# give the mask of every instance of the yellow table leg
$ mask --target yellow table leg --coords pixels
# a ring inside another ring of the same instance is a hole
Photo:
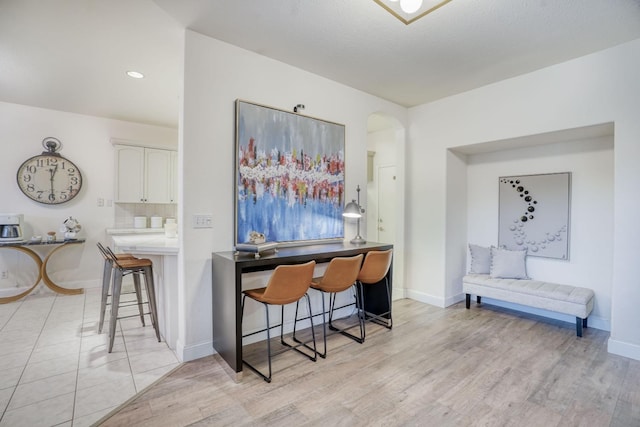
[[[22,246],[0,246],[0,249],[13,249],[26,254],[33,259],[37,266],[38,270],[38,277],[32,286],[28,289],[16,295],[8,297],[0,297],[0,304],[10,303],[18,300],[24,297],[34,290],[38,283],[42,280],[46,286],[53,290],[54,292],[66,295],[70,295],[83,294],[84,288],[70,289],[62,287],[54,283],[48,275],[47,270],[47,265],[49,260],[53,254],[62,248],[71,244],[81,243],[85,240],[81,241],[75,241],[65,242],[59,246],[56,247],[42,260],[38,254],[29,248]]]
[[[38,254],[31,250],[25,247],[19,246],[2,246],[0,249],[13,249],[22,252],[26,254],[32,258],[36,264],[38,268],[38,276],[35,282],[30,288],[23,292],[14,296],[6,297],[0,297],[0,304],[10,303],[18,300],[29,294],[37,286],[40,281],[42,277],[42,269],[43,263]]]
[[[41,273],[42,279],[46,286],[58,293],[68,295],[75,295],[84,293],[84,288],[70,289],[59,286],[52,281],[48,275],[46,270],[47,264],[52,255],[59,250],[64,247],[74,243],[81,243],[79,242],[65,242],[65,243],[57,247],[50,252],[45,258],[41,266]]]

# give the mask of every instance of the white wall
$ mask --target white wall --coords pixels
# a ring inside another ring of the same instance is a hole
[[[184,330],[185,342],[181,344],[185,361],[212,353],[211,296],[211,252],[232,250],[234,223],[234,131],[235,127],[234,102],[238,98],[287,110],[300,102],[306,106],[304,114],[346,125],[346,198],[355,198],[357,184],[366,189],[366,145],[368,116],[374,112],[384,112],[406,123],[407,109],[318,76],[188,30],[186,36],[184,80],[184,105],[180,151],[183,156],[181,207],[181,233],[182,248],[179,274],[184,293],[180,298],[187,314]],[[189,227],[191,217],[197,213],[210,213],[213,217],[213,229],[193,229]],[[355,233],[355,226],[346,224],[345,236]]]
[[[640,205],[636,196],[640,175],[637,161],[640,157],[640,121],[637,116],[640,107],[640,39],[610,49],[434,102],[410,109],[409,114],[410,125],[407,158],[407,231],[407,283],[415,287],[417,293],[445,305],[459,293],[460,277],[464,272],[467,234],[452,232],[467,227],[467,216],[449,209],[463,207],[466,199],[466,180],[448,180],[447,167],[461,169],[462,160],[450,161],[448,148],[538,134],[611,122],[615,123],[613,266],[611,300],[611,337],[608,350],[640,360],[640,311],[636,309],[640,296],[636,267],[640,254],[640,227],[636,216]]]
[[[467,239],[470,243],[485,245],[498,245],[498,177],[559,172],[572,172],[571,183],[569,249],[569,260],[560,260],[527,256],[527,274],[534,279],[585,287],[593,289],[595,293],[595,303],[593,312],[589,319],[589,326],[609,330],[611,315],[611,292],[613,269],[613,136],[611,136],[481,154],[472,155],[467,158]],[[576,320],[572,317],[564,316],[571,322]]]
[[[178,130],[82,115],[0,102],[0,145],[2,149],[0,160],[0,212],[12,212],[23,213],[25,217],[27,238],[34,234],[45,234],[49,230],[58,231],[64,220],[71,215],[79,220],[83,228],[80,236],[88,239],[85,244],[60,251],[51,259],[49,271],[53,281],[71,288],[91,284],[98,285],[102,270],[101,261],[95,245],[97,241],[105,241],[105,229],[114,225],[114,207],[97,207],[97,198],[113,199],[114,170],[113,153],[110,138],[114,137],[163,145],[176,145]],[[43,139],[50,136],[59,139],[63,145],[60,154],[71,160],[80,168],[84,182],[80,194],[68,203],[52,206],[37,203],[24,196],[16,184],[16,171],[23,161],[44,151],[41,143]],[[2,250],[0,254],[0,264],[5,261],[23,263],[31,278],[34,270],[31,260],[16,261],[15,251]],[[13,280],[8,280],[5,286],[13,285]]]

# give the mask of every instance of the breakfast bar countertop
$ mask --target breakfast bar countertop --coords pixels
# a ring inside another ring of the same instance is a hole
[[[133,228],[109,228],[105,230],[108,235],[116,235],[139,234],[164,234],[164,228]]]
[[[134,235],[111,235],[114,245],[119,251],[141,253],[164,255],[176,255],[179,250],[179,243],[177,238],[166,238],[164,234],[138,234]]]

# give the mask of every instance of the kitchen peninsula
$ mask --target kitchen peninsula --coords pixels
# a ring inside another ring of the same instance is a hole
[[[179,249],[179,242],[177,238],[167,238],[160,230],[150,231],[114,229],[108,229],[107,233],[111,238],[116,252],[132,254],[136,256],[151,259],[153,263],[154,277],[157,295],[158,319],[161,335],[167,344],[174,352],[182,363],[182,354],[180,348],[184,342],[184,332],[180,334],[179,319],[184,317],[183,309],[180,305],[181,300],[178,280],[177,261]]]

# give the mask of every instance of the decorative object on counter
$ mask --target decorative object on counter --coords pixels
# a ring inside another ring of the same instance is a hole
[[[75,239],[77,234],[81,229],[82,227],[78,221],[78,220],[70,216],[63,222],[63,226],[61,227],[60,231],[64,233],[64,240],[71,240]]]
[[[34,235],[36,236],[32,236],[30,240],[33,243],[38,243],[42,242],[42,236],[40,235]]]
[[[177,238],[177,226],[176,219],[174,218],[167,218],[165,224],[164,228],[165,232],[165,237],[170,238]]]
[[[265,242],[266,238],[264,234],[256,231],[251,231],[250,234],[250,243],[253,244],[260,244]]]
[[[270,250],[274,250],[277,254],[277,250],[278,242],[263,242],[257,244],[245,243],[236,245],[236,251],[235,255],[239,255],[240,252],[253,253],[255,258],[258,259],[260,258],[262,253]]]
[[[76,197],[82,186],[83,180],[79,168],[73,163],[56,152],[63,146],[57,138],[47,137],[42,142],[43,147],[47,150],[38,155],[25,160],[17,171],[17,182],[20,189],[27,197],[39,203],[48,204],[58,204],[65,203]]]
[[[163,218],[160,216],[155,215],[150,217],[150,228],[158,229],[163,227]]]
[[[145,216],[135,216],[134,219],[134,228],[147,228],[147,217]]]
[[[47,234],[47,242],[55,242],[57,238],[56,237],[56,232],[54,231],[49,231]]]
[[[23,240],[22,226],[23,220],[23,214],[7,213],[9,214],[0,214],[0,242],[18,242]]]
[[[346,218],[352,218],[357,219],[357,235],[351,241],[351,243],[358,244],[366,243],[366,240],[360,236],[360,219],[365,211],[360,204],[360,188],[358,184],[357,189],[357,203],[354,199],[346,205],[342,215]]]

